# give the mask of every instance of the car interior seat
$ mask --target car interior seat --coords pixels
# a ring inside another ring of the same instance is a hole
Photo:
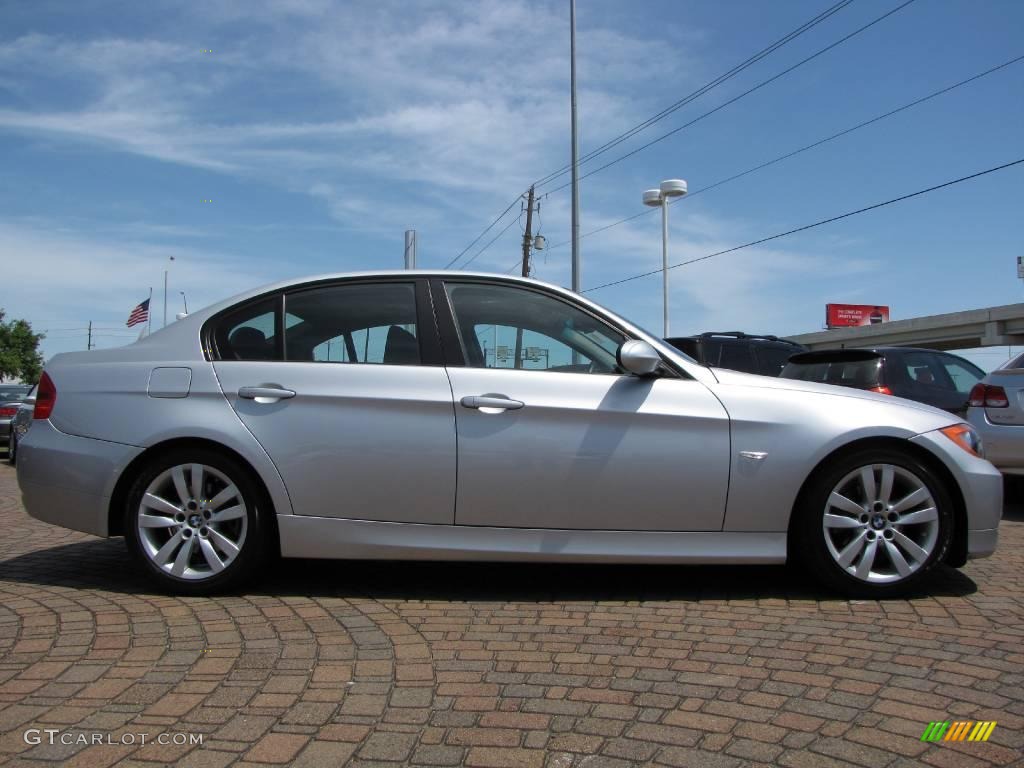
[[[229,338],[229,347],[237,360],[270,360],[273,354],[273,350],[264,333],[256,328],[246,326],[233,330]]]
[[[400,326],[392,325],[389,329],[385,345],[383,364],[400,365],[418,365],[420,360],[418,341],[414,335]]]

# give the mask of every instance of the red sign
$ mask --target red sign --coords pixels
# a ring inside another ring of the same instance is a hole
[[[889,321],[889,306],[841,304],[826,304],[826,325],[828,329],[862,326],[875,324]]]

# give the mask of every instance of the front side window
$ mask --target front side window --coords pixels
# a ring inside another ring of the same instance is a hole
[[[936,390],[948,390],[954,388],[952,381],[942,364],[939,356],[930,352],[915,352],[905,352],[902,357],[902,362],[905,368],[905,374],[912,388],[924,392]]]
[[[536,291],[509,286],[468,283],[446,283],[446,288],[453,311],[466,362],[471,367],[614,374],[620,372],[616,362],[617,349],[625,339],[624,335],[588,314],[564,301]]]
[[[956,390],[962,394],[969,394],[974,385],[984,377],[984,373],[966,362],[950,356],[942,355],[940,359]]]
[[[345,284],[301,291],[286,296],[285,348],[287,361],[299,362],[364,363],[394,365],[417,365],[421,363],[416,313],[415,287],[413,283],[386,282]]]

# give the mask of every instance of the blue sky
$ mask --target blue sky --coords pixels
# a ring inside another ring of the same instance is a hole
[[[401,267],[404,229],[418,229],[420,266],[443,267],[530,183],[565,165],[569,158],[568,2],[323,2],[319,0],[76,3],[37,1],[5,5],[0,40],[0,307],[48,332],[45,354],[84,348],[86,321],[94,321],[100,348],[127,342],[123,321],[153,286],[156,321],[160,323],[163,270],[170,262],[171,315],[180,310],[182,289],[193,309],[269,281],[331,271]],[[671,272],[673,332],[731,329],[788,334],[819,329],[826,301],[891,305],[893,319],[1022,301],[1014,260],[1024,254],[1023,165],[901,204]],[[583,233],[643,211],[640,193],[665,178],[683,177],[693,191],[1024,54],[1024,3],[917,0],[878,24],[733,105],[581,183]],[[672,207],[671,260],[692,258],[1024,157],[1024,66],[1024,61],[881,122]],[[578,1],[580,145],[584,153],[676,101],[823,11],[831,2]],[[739,75],[583,168],[583,173],[721,104],[899,5],[898,1],[858,0]],[[583,239],[583,289],[660,266],[660,225],[655,213]],[[588,294],[646,327],[660,328],[660,276]],[[540,231],[553,246],[569,238],[569,194],[562,179],[541,188]],[[471,263],[474,269],[508,271],[519,259],[521,230],[517,223]],[[570,283],[569,247],[538,253],[535,276],[561,285]],[[971,356],[987,369],[1006,358],[1002,348]]]

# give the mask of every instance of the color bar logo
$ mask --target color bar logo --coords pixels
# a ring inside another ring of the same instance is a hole
[[[925,729],[920,741],[929,742],[952,741],[974,741],[983,742],[988,740],[996,725],[996,721],[947,721],[943,722],[931,722]]]

